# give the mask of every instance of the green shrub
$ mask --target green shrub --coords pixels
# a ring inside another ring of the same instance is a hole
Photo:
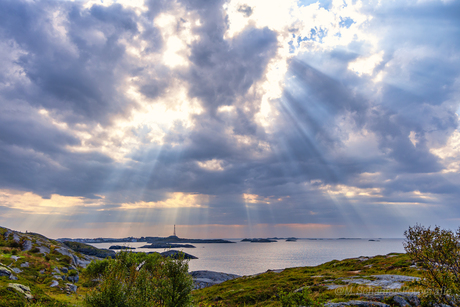
[[[280,302],[282,307],[294,307],[303,306],[308,307],[312,306],[318,307],[322,305],[311,298],[311,293],[309,289],[310,288],[305,288],[300,292],[285,293],[284,291],[279,292],[279,296]]]
[[[78,275],[78,271],[74,270],[70,270],[68,273],[68,276],[74,276]]]
[[[444,304],[454,306],[460,306],[460,267],[459,263],[460,255],[460,227],[456,233],[449,230],[444,230],[437,226],[432,230],[419,225],[410,228],[405,232],[406,240],[404,243],[404,247],[407,253],[422,270],[423,277],[418,284],[424,288],[422,300],[425,305],[437,305]]]
[[[36,253],[40,252],[40,249],[37,247],[32,248],[29,252],[32,253]]]
[[[21,248],[21,247],[20,243],[17,242],[13,240],[11,240],[8,242],[8,246],[14,248]]]
[[[182,258],[177,260],[169,258],[164,258],[157,254],[134,253],[132,252],[123,251],[118,254],[116,259],[107,259],[91,263],[83,273],[86,277],[100,279],[101,281],[97,288],[86,296],[85,301],[86,306],[115,307],[160,306],[174,307],[190,306],[191,302],[191,291],[193,288],[193,281],[191,277],[188,273],[188,262]]]
[[[72,259],[71,257],[66,255],[62,255],[62,256],[59,261],[61,263],[64,265],[70,265],[72,263]]]

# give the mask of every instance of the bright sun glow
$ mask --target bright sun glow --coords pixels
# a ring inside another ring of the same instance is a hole
[[[146,208],[191,208],[189,207],[198,208],[205,208],[210,199],[209,195],[198,194],[194,194],[178,192],[174,192],[169,194],[167,200],[147,202],[144,201],[132,203],[123,203],[120,208],[123,210],[128,210]]]

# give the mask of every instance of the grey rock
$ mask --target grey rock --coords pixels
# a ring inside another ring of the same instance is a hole
[[[53,272],[59,274],[60,274],[60,272],[58,268],[53,268]]]
[[[11,280],[18,280],[18,277],[17,277],[12,274],[9,276],[10,281]]]
[[[0,266],[0,276],[5,276],[9,277],[12,273],[12,271],[6,267]]]
[[[328,290],[332,290],[346,286],[344,285],[328,284],[329,285],[325,285]]]
[[[393,298],[393,299],[398,305],[403,306],[409,305],[416,306],[420,306],[421,302],[419,298],[420,293],[418,292],[384,292],[382,293],[364,294],[363,296],[370,300],[374,300],[381,301],[385,299],[386,298]]]
[[[69,283],[67,283],[66,286],[66,290],[69,292],[76,292],[78,287],[76,285]]]
[[[22,246],[22,250],[24,251],[28,251],[32,249],[32,242],[29,240],[25,240]]]
[[[407,282],[419,280],[419,278],[410,276],[385,274],[383,275],[374,275],[370,276],[377,279],[375,280],[371,280],[357,277],[355,278],[342,279],[340,280],[348,284],[356,284],[377,287],[382,287],[382,289],[400,289],[403,285],[404,282]]]
[[[9,283],[8,286],[8,288],[12,289],[21,294],[26,298],[29,300],[33,299],[30,288],[21,284],[17,284]]]
[[[46,246],[41,245],[41,246],[38,247],[38,248],[42,254],[46,255],[50,253],[50,248],[49,248]]]
[[[66,276],[64,275],[61,276],[62,280],[66,281],[64,280],[66,280]]]
[[[394,302],[398,304],[398,305],[402,307],[409,306],[411,305],[402,297],[398,295],[397,295],[393,297]]]
[[[69,272],[71,270],[77,270],[77,268],[71,265],[71,266],[68,267]]]
[[[53,280],[50,286],[51,287],[56,287],[60,284],[59,283],[57,280]]]
[[[59,268],[61,269],[59,270],[65,274],[69,273],[68,272],[68,269],[65,267],[61,267],[63,268]]]
[[[368,307],[390,307],[390,305],[384,303],[373,301],[369,301],[351,300],[353,301],[334,303],[327,303],[326,302],[325,307],[334,307],[349,306]]]
[[[12,271],[17,274],[24,272],[20,269],[18,268],[17,268],[13,268]]]
[[[29,263],[27,262],[25,262],[21,264],[20,267],[25,268],[29,267]]]
[[[221,283],[226,281],[229,280],[237,278],[242,276],[240,276],[235,274],[230,274],[219,272],[210,271],[204,270],[200,270],[202,271],[194,271],[189,273],[192,277],[194,281],[195,287],[195,289],[200,289]]]
[[[13,240],[17,243],[21,242],[20,241],[20,238],[18,234],[15,232],[13,232]]]
[[[421,279],[418,277],[409,276],[401,275],[383,274],[381,275],[372,275],[372,277],[379,278],[377,279],[396,281],[399,282],[403,282],[416,281]]]
[[[73,265],[77,265],[78,261],[78,257],[77,257],[74,255],[72,250],[66,247],[60,246],[62,247],[60,247],[54,250],[61,254],[67,256],[69,256],[71,259],[71,264]]]
[[[303,290],[307,287],[303,287],[299,288],[293,291],[295,293],[299,293],[303,292]]]
[[[77,275],[73,276],[71,276],[67,277],[67,280],[71,282],[76,283],[79,281],[79,276]]]
[[[40,274],[44,274],[45,273],[45,269],[43,269],[39,271]]]
[[[8,228],[4,235],[4,239],[7,240],[9,236],[9,235],[13,232],[9,229]]]
[[[419,306],[421,305],[421,301],[419,297],[419,293],[407,293],[402,295],[410,304],[415,306]]]
[[[21,257],[12,255],[10,258],[16,261]]]
[[[85,268],[91,263],[91,260],[84,260],[78,259],[77,261],[77,265],[80,267]],[[94,259],[97,259],[95,256]]]

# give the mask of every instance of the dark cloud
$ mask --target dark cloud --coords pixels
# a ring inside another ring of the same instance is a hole
[[[390,228],[399,233],[416,218],[423,223],[436,212],[442,221],[449,217],[448,211],[457,216],[458,173],[446,170],[445,161],[457,162],[455,156],[444,161],[432,150],[442,148],[458,127],[460,63],[459,59],[460,29],[458,3],[388,4],[365,6],[363,10],[374,17],[366,30],[380,39],[374,51],[364,39],[358,38],[347,46],[324,48],[309,46],[289,61],[281,98],[269,100],[274,115],[269,127],[262,127],[257,118],[264,90],[260,85],[264,80],[268,64],[279,55],[280,33],[268,28],[257,28],[251,23],[232,38],[224,38],[230,22],[222,7],[223,1],[146,1],[147,11],[138,13],[119,4],[84,7],[82,2],[31,1],[0,1],[0,63],[5,66],[0,73],[0,189],[30,191],[45,197],[55,194],[84,197],[94,200],[104,197],[102,204],[94,207],[75,207],[68,225],[75,227],[88,223],[121,221],[161,223],[167,221],[187,224],[301,224],[314,223],[340,225],[363,232],[373,229],[377,232]],[[168,110],[180,110],[180,102],[167,96],[178,89],[171,84],[185,86],[189,100],[195,99],[202,109],[186,124],[178,120],[163,130],[162,143],[151,140],[147,123],[136,125],[120,139],[116,139],[116,120],[133,120],[132,110],[144,111],[156,103],[167,103]],[[175,14],[177,21],[174,34],[180,34],[187,29],[196,37],[189,45],[188,66],[168,67],[160,61],[168,43],[154,22],[161,13]],[[209,201],[200,208],[183,208],[177,216],[175,209],[155,208],[124,211],[119,208],[121,203],[165,201],[174,192],[209,195]],[[359,75],[349,69],[349,63],[381,51],[382,60],[370,75]],[[122,159],[116,160],[110,151],[115,147],[131,146],[131,138],[139,139]],[[147,101],[141,103],[126,94],[130,85]],[[239,13],[252,18],[253,7],[239,6]],[[352,29],[354,20],[344,18],[341,23],[342,29]],[[0,205],[0,213],[15,214],[15,210]],[[138,48],[140,58],[129,53],[129,45]],[[322,1],[321,8],[330,9],[331,1]],[[382,72],[382,82],[375,81],[377,72]],[[219,170],[205,166],[217,162]],[[187,12],[179,17],[178,6]]]
[[[94,5],[89,9],[84,9],[80,3],[42,1],[38,3],[17,1],[3,1],[1,10],[3,13],[1,25],[3,31],[0,32],[4,40],[13,40],[27,53],[20,57],[18,62],[32,84],[24,88],[17,88],[18,94],[26,99],[32,104],[73,114],[69,120],[82,121],[94,120],[105,123],[111,114],[123,113],[131,102],[121,99],[118,90],[124,75],[118,72],[124,70],[122,61],[125,53],[125,48],[120,41],[138,33],[137,25],[134,13],[117,4],[106,7]],[[62,29],[56,29],[53,22],[57,22],[62,18]],[[63,16],[52,17],[55,11]]]
[[[276,37],[275,33],[266,28],[264,29],[248,29],[229,42],[223,39],[223,31],[216,36],[203,35],[198,43],[193,46],[191,59],[193,66],[190,72],[189,83],[190,81],[190,96],[199,98],[203,101],[204,105],[210,112],[214,113],[219,106],[226,105],[232,105],[238,96],[245,95],[254,82],[260,79],[265,69],[268,62],[274,55],[276,51]]]

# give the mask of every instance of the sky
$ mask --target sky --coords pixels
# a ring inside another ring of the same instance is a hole
[[[460,1],[443,0],[270,0],[91,0],[85,1],[1,0],[0,13],[0,225],[17,230],[38,232],[51,237],[88,237],[171,236],[174,223],[179,237],[200,238],[282,237],[402,237],[405,230],[416,224],[457,229],[460,221]]]

